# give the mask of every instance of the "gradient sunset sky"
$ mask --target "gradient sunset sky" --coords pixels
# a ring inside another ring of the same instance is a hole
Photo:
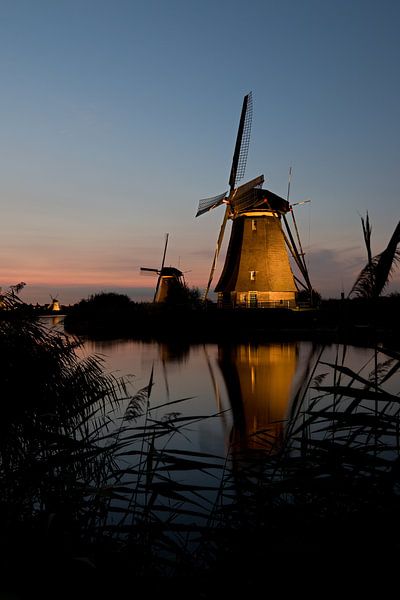
[[[195,219],[198,199],[224,192],[227,185],[243,95],[252,90],[254,102],[253,125],[245,180],[264,173],[265,187],[286,198],[289,166],[293,169],[290,202],[312,201],[295,209],[313,285],[325,298],[347,293],[365,260],[360,217],[368,210],[373,227],[372,238],[374,254],[382,251],[400,218],[400,131],[399,120],[400,72],[400,3],[396,0],[200,0],[0,0],[0,51],[1,87],[0,185],[2,216],[0,223],[0,285],[6,287],[21,281],[28,283],[20,298],[30,302],[47,302],[52,294],[67,304],[99,291],[123,291],[136,301],[152,296],[155,280],[140,274],[140,266],[159,267],[166,233],[170,234],[166,263],[184,270],[188,285],[205,287],[223,211],[222,207]],[[400,290],[400,275],[397,271],[387,292]],[[223,251],[214,283],[223,264]]]

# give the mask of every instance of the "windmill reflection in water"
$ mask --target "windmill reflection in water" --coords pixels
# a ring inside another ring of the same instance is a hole
[[[256,449],[268,449],[272,451],[278,449],[283,436],[285,419],[287,419],[294,386],[295,378],[299,363],[299,348],[296,342],[261,344],[249,343],[238,345],[220,344],[218,350],[218,363],[223,376],[229,399],[233,420],[233,428],[230,438],[230,443],[233,450]]]

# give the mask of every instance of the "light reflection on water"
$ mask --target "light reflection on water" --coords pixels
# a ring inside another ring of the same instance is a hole
[[[204,506],[196,518],[208,523],[209,511],[220,498],[218,489],[224,485],[227,471],[231,473],[225,501],[230,502],[235,495],[240,496],[243,489],[242,474],[253,473],[254,460],[267,455],[258,451],[259,447],[272,451],[270,464],[275,480],[282,476],[274,461],[283,455],[275,453],[286,433],[284,448],[296,460],[303,451],[303,438],[296,432],[310,415],[306,413],[320,393],[316,388],[315,377],[326,386],[349,385],[353,377],[334,369],[330,365],[341,364],[364,379],[351,384],[361,391],[376,365],[374,351],[369,348],[345,347],[332,344],[324,347],[307,342],[185,345],[153,343],[131,340],[94,341],[87,339],[79,351],[84,356],[96,354],[102,358],[106,370],[118,377],[128,378],[128,393],[133,395],[146,386],[154,368],[154,383],[150,401],[151,419],[159,421],[169,413],[179,413],[194,420],[170,435],[157,439],[155,446],[160,457],[154,464],[147,462],[151,456],[149,439],[143,444],[140,437],[137,442],[146,454],[146,463],[159,470],[154,477],[155,485],[162,481],[167,471],[173,486],[185,484],[200,488]],[[136,506],[146,506],[148,495],[139,485],[148,476],[129,445],[129,451],[117,460],[123,474],[120,483],[132,490]],[[207,458],[216,468],[181,468],[169,457],[186,455],[182,450],[195,457],[197,452],[215,455],[221,459]],[[330,416],[323,423],[318,417],[306,430],[312,442],[332,435]],[[398,449],[393,451],[393,440],[383,434],[375,442],[374,453],[387,454],[390,461],[398,455]],[[381,386],[386,392],[398,394],[400,369]],[[368,430],[355,434],[351,431],[352,444],[371,446],[371,436]],[[167,493],[153,509],[162,521],[170,499]],[[129,402],[127,397],[115,419],[116,427],[120,426]],[[196,493],[186,493],[187,507],[198,509]],[[332,394],[321,399],[322,408],[331,412]],[[124,522],[117,511],[107,516],[115,526]],[[193,516],[181,513],[175,518],[180,523],[190,523]],[[299,403],[296,399],[297,393],[304,389],[303,381],[311,382]],[[374,410],[373,403],[364,400],[360,409],[366,412]],[[352,402],[351,393],[341,405],[341,411]],[[126,506],[126,500],[115,500],[118,509]],[[259,433],[260,429],[267,433],[268,445]],[[382,353],[377,360],[384,362],[388,357]],[[153,408],[169,402],[175,403],[168,407]],[[139,473],[133,483],[131,473]],[[139,419],[132,427],[143,424]],[[216,415],[212,418],[195,418]],[[320,466],[320,454],[316,460]]]
[[[150,402],[151,407],[186,398],[184,402],[152,410],[151,418],[160,420],[170,411],[193,417],[193,421],[169,439],[160,437],[152,447],[154,437],[143,442],[140,436],[118,459],[117,481],[126,495],[113,500],[113,509],[107,516],[107,523],[115,526],[126,525],[126,507],[135,507],[129,517],[140,522],[141,514],[147,516],[150,503],[157,522],[165,525],[164,534],[179,543],[179,533],[169,527],[171,512],[171,490],[180,492],[173,499],[173,524],[189,526],[184,547],[197,547],[197,532],[190,529],[194,521],[209,526],[220,505],[235,509],[235,500],[242,511],[242,502],[260,481],[274,500],[303,503],[306,496],[317,506],[335,490],[337,474],[335,456],[344,457],[339,470],[343,477],[338,484],[350,482],[350,493],[341,500],[344,504],[349,500],[355,503],[359,497],[352,498],[351,492],[356,477],[363,482],[366,473],[376,477],[372,468],[385,454],[389,465],[399,456],[398,430],[381,428],[358,427],[355,420],[342,421],[334,414],[336,429],[332,427],[332,394],[324,395],[318,405],[316,398],[322,394],[317,385],[349,387],[350,392],[342,396],[339,411],[346,410],[356,397],[351,392],[374,389],[367,383],[380,361],[384,365],[390,355],[382,352],[377,356],[371,348],[348,347],[333,344],[323,347],[307,342],[185,345],[152,343],[130,340],[94,341],[86,340],[80,351],[83,356],[95,354],[102,357],[107,371],[129,379],[129,393],[133,395],[146,386],[154,367],[154,382]],[[399,371],[394,363],[379,370],[380,374],[394,372],[378,387],[385,392],[399,394]],[[350,415],[358,418],[357,409],[374,416],[374,402],[362,395],[362,404]],[[263,439],[253,434],[261,430],[269,434],[269,455],[257,452]],[[222,459],[207,458],[208,466],[199,468],[195,465],[198,452],[216,455]],[[379,407],[386,417],[389,412],[397,410],[398,404],[383,399]],[[130,401],[126,399],[116,420],[118,427]],[[188,455],[193,466],[181,466],[177,460]],[[312,424],[303,425],[313,410],[318,413]],[[327,452],[313,452],[319,441],[332,443],[321,445]],[[303,482],[298,476],[305,465],[308,473]],[[292,467],[305,457],[298,471]],[[196,419],[196,416],[217,415],[213,418]],[[276,453],[282,439],[284,452]],[[168,489],[162,488],[165,483],[168,475]],[[288,491],[281,499],[281,489]],[[312,382],[304,388],[303,381]],[[365,487],[361,487],[364,502]],[[296,397],[297,392],[308,390]]]
[[[53,315],[43,316],[39,318],[40,321],[47,326],[51,328],[55,328],[60,331],[63,331],[63,323],[65,316],[66,315],[61,315],[55,314]]]
[[[179,412],[186,416],[206,416],[218,414],[216,418],[196,421],[179,440],[179,447],[224,456],[232,443],[244,445],[249,448],[257,446],[255,431],[264,430],[278,442],[283,433],[285,421],[291,412],[292,399],[308,371],[312,368],[320,347],[308,342],[293,342],[258,344],[249,343],[236,345],[212,344],[184,346],[143,342],[131,340],[114,340],[110,341],[86,341],[84,345],[85,352],[99,355],[104,359],[106,368],[116,376],[129,376],[132,395],[148,384],[151,371],[154,366],[154,385],[151,398],[151,407],[188,397],[184,402],[160,409],[154,417],[161,418],[168,412]],[[346,351],[346,365],[356,371],[361,370],[365,377],[373,367],[372,350],[366,348],[348,347]],[[323,354],[323,362],[334,363],[343,348],[333,345],[325,347]],[[329,371],[326,366],[320,365],[313,376]],[[333,384],[330,372],[326,377],[325,383]],[[398,377],[389,391],[396,392],[393,388],[398,382]]]
[[[187,400],[152,411],[154,418],[161,419],[173,411],[189,417],[218,415],[214,418],[195,420],[174,443],[175,447],[225,456],[232,444],[251,449],[258,446],[258,439],[253,435],[261,429],[278,444],[284,432],[285,421],[293,413],[292,399],[313,368],[321,347],[310,342],[299,342],[189,345],[189,344],[145,342],[134,340],[117,339],[104,341],[86,340],[80,352],[84,355],[94,354],[102,358],[107,371],[118,377],[128,378],[128,394],[133,395],[149,383],[150,374],[154,368],[154,382],[150,403],[151,407],[183,399]],[[344,364],[367,379],[374,367],[374,352],[369,348],[349,346],[345,348]],[[324,346],[321,362],[312,374],[313,378],[325,373],[324,385],[335,385],[334,370],[322,363],[341,363],[345,347],[333,344]],[[386,382],[386,390],[397,395],[399,387],[399,374]],[[62,319],[56,316],[51,322],[47,319],[45,323],[62,331]],[[122,406],[117,419],[122,417],[128,404],[128,398]],[[315,395],[315,390],[309,389],[308,396]],[[303,409],[307,408],[307,397]]]

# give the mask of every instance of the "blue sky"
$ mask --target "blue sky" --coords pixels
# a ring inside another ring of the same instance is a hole
[[[400,3],[396,1],[258,0],[239,1],[82,0],[0,1],[0,70],[2,82],[0,101],[0,198],[3,215],[0,224],[0,286],[26,281],[23,299],[42,302],[57,291],[66,304],[103,289],[127,290],[134,299],[147,297],[141,288],[152,288],[153,280],[140,275],[139,266],[159,266],[166,232],[170,233],[167,262],[185,270],[188,285],[205,286],[222,215],[221,208],[195,219],[198,199],[226,191],[243,95],[252,89],[254,100],[253,124],[246,174],[248,179],[264,173],[268,189],[286,197],[289,165],[293,167],[291,201],[312,200],[295,211],[313,283],[324,296],[338,296],[343,288],[346,293],[365,260],[360,219],[368,209],[373,227],[373,252],[382,251],[400,217],[398,180],[400,148],[399,108]],[[396,274],[388,292],[400,289],[400,276]]]

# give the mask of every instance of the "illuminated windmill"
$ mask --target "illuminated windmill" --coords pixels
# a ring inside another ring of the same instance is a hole
[[[298,285],[311,292],[311,286],[292,209],[288,201],[261,187],[264,181],[264,175],[260,176],[238,187],[237,183],[244,177],[250,138],[252,114],[252,96],[250,92],[244,98],[229,179],[229,191],[214,197],[200,200],[196,217],[222,204],[227,205],[217,241],[216,248],[204,297],[206,299],[212,281],[228,218],[232,220],[232,228],[224,266],[215,290],[218,294],[218,306],[263,307],[295,307]],[[289,258],[289,251],[303,276],[304,282],[293,274]],[[285,215],[291,212],[295,226],[297,245]],[[285,224],[286,234],[282,229],[282,220]]]
[[[51,304],[49,304],[48,309],[52,312],[59,312],[61,311],[61,307],[58,299],[57,298],[50,295],[51,300]]]
[[[169,235],[167,232],[161,266],[159,269],[141,267],[141,272],[149,272],[156,273],[158,276],[153,302],[164,302],[171,298],[174,293],[183,289],[185,284],[184,281],[184,274],[180,270],[173,267],[164,267]]]

